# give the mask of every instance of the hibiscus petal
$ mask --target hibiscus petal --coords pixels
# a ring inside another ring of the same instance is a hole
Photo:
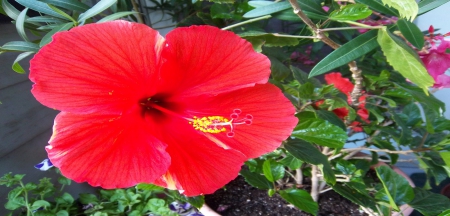
[[[52,108],[74,113],[87,113],[100,112],[106,114],[118,114],[132,106],[140,99],[152,95],[155,72],[159,71],[159,62],[160,50],[164,43],[164,39],[160,36],[158,32],[144,25],[122,21],[115,21],[98,24],[90,24],[78,27],[68,31],[55,34],[52,42],[41,49],[31,61],[30,74],[30,79],[35,83],[32,90],[33,94],[39,102]]]
[[[162,129],[158,133],[161,137],[157,137],[168,144],[167,151],[172,159],[167,173],[160,179],[153,183],[171,189],[177,189],[187,196],[193,196],[212,193],[234,179],[238,174],[246,158],[243,154],[232,149],[225,149],[217,145],[205,136],[198,134],[188,122],[180,118],[171,118],[171,119],[160,123],[158,129]],[[173,128],[170,132],[164,129]]]
[[[230,119],[230,115],[237,109],[241,111],[240,115],[235,122],[245,119],[248,114],[252,117],[252,121],[250,125],[244,124],[234,126],[234,136],[230,137],[226,136],[229,131],[216,134],[206,134],[214,137],[218,140],[217,144],[220,146],[227,146],[243,153],[249,158],[253,158],[272,151],[279,147],[284,140],[289,137],[298,120],[294,115],[295,111],[294,107],[291,103],[276,86],[269,84],[264,84],[218,95],[214,97],[204,97],[192,98],[187,101],[196,101],[184,105],[187,113],[184,115],[201,117],[208,116],[222,116]],[[204,133],[199,130],[198,133]]]
[[[46,148],[50,159],[54,166],[59,167],[63,175],[77,182],[87,182],[93,186],[100,186],[108,189],[129,187],[142,182],[150,183],[166,172],[170,162],[170,157],[165,151],[165,145],[151,135],[144,121],[137,116],[130,116],[96,115],[78,115],[65,112],[61,112],[55,119],[54,132],[49,144]]]
[[[342,77],[341,73],[335,72],[333,72],[325,75],[325,79],[328,85],[334,84],[335,88],[336,88],[343,93],[347,95],[349,95],[352,91],[354,87],[354,86],[349,79],[345,78]]]
[[[212,26],[192,26],[188,28],[177,28],[166,35],[167,46],[163,51],[162,56],[166,61],[162,68],[161,81],[160,89],[166,94],[187,97],[202,94],[208,94],[212,95],[245,87],[253,86],[256,83],[266,83],[270,74],[270,62],[267,57],[254,51],[251,44],[230,31],[224,31]]]

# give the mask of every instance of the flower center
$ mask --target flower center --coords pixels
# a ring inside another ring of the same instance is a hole
[[[196,130],[206,133],[210,133],[215,134],[225,132],[228,138],[234,137],[235,133],[234,130],[237,125],[251,125],[254,117],[250,114],[246,114],[245,117],[239,117],[242,116],[242,111],[239,109],[234,109],[230,115],[229,119],[222,116],[203,116],[201,117],[193,116],[193,118],[185,117],[178,113],[164,107],[157,101],[154,101],[150,98],[140,101],[144,113],[151,110],[157,110],[166,114],[177,117],[181,118],[188,121],[191,126]]]

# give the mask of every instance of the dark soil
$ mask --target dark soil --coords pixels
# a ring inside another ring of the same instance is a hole
[[[271,197],[269,197],[266,190],[260,190],[251,186],[245,182],[244,178],[239,175],[236,179],[227,184],[225,188],[217,191],[213,194],[205,196],[205,202],[214,210],[223,216],[254,216],[258,215],[271,216],[310,216],[311,214],[299,210],[291,205],[277,194]],[[324,216],[362,216],[366,214],[359,210],[359,206],[342,197],[334,191],[329,191],[320,195],[319,202],[319,215]]]

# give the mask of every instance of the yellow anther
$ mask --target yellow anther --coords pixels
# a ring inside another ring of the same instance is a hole
[[[231,126],[231,122],[227,119],[222,116],[210,116],[198,118],[194,115],[193,121],[189,122],[194,128],[195,129],[203,132],[210,133],[218,133],[223,132],[227,130],[224,126]]]

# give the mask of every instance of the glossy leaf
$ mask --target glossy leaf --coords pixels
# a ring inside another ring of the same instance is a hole
[[[89,6],[79,1],[75,0],[63,0],[65,1],[57,0],[38,0],[40,1],[49,4],[59,7],[69,10],[79,11],[80,12],[84,12],[90,8]]]
[[[281,1],[283,2],[279,2],[260,6],[248,12],[243,15],[244,18],[252,18],[266,15],[271,14],[285,10],[290,9],[292,13],[291,4],[287,1]],[[317,2],[312,0],[301,0],[303,1],[298,1],[299,4],[302,9],[306,12],[310,12],[318,15],[322,15],[326,16],[327,14]],[[252,5],[252,2],[248,4]]]
[[[413,45],[419,50],[421,50],[424,44],[424,36],[420,29],[414,24],[404,19],[400,19],[397,21],[397,25],[403,36]]]
[[[399,12],[400,17],[405,18],[410,21],[414,20],[418,12],[418,6],[415,0],[382,0],[383,4],[390,6],[398,10]]]
[[[301,21],[301,20],[296,13],[295,15],[291,10],[284,10],[273,14],[272,16],[275,18],[282,20],[291,21]],[[329,18],[326,15],[318,14],[312,12],[306,11],[303,12],[311,19],[316,20],[325,20]]]
[[[83,22],[92,17],[97,15],[110,7],[118,1],[116,0],[100,0],[100,1],[88,10],[80,15],[78,19],[78,22]]]
[[[26,14],[28,10],[28,8],[25,8],[19,15],[17,18],[16,23],[16,28],[19,35],[24,41],[29,41],[29,40],[26,35],[24,25],[26,17]]]
[[[2,5],[1,5],[4,11],[8,16],[14,20],[18,20],[17,19],[20,13],[20,11],[19,11],[6,0],[2,0]]]
[[[285,166],[292,170],[298,169],[303,163],[303,162],[295,157],[289,153],[287,153],[287,154],[282,160],[278,161]]]
[[[273,184],[264,176],[258,173],[250,172],[252,171],[242,169],[240,172],[240,173],[245,179],[245,181],[254,187],[261,189],[267,190],[268,189],[273,189]]]
[[[423,0],[418,3],[419,9],[418,14],[420,15],[432,10],[450,1],[450,0]]]
[[[46,3],[35,0],[17,0],[15,1],[22,5],[38,12],[39,12],[56,17],[64,19],[66,19],[65,17],[57,13],[50,8]]]
[[[357,204],[362,206],[371,208],[375,207],[373,198],[365,194],[362,194],[358,191],[350,187],[339,184],[334,184],[336,185],[332,186],[333,190],[338,193],[342,196]]]
[[[382,3],[381,0],[355,0],[355,2],[360,3],[362,3],[368,6],[373,10],[389,15],[395,16],[399,16],[399,12],[395,9],[387,6]]]
[[[388,31],[385,29],[380,29],[378,32],[378,36],[377,40],[381,47],[383,52],[391,66],[409,80],[414,83],[427,92],[429,87],[434,84],[434,80],[428,73],[425,67],[415,52],[408,46],[402,41],[394,36]]]
[[[299,123],[295,128],[292,134],[295,137],[313,143],[323,146],[334,148],[342,148],[344,144],[348,137],[346,132],[339,127],[332,124],[324,120],[320,119],[307,119],[303,120],[301,119]]]
[[[271,160],[265,160],[263,164],[263,172],[265,176],[269,181],[274,182],[284,177],[284,173],[285,171],[284,166],[279,163],[276,162]]]
[[[388,197],[390,205],[394,210],[399,211],[397,204],[401,205],[410,202],[414,197],[414,192],[408,181],[404,177],[397,173],[387,166],[380,166],[375,169],[378,177],[383,185],[384,191]]]
[[[99,23],[115,20],[126,16],[127,16],[135,14],[137,14],[137,12],[118,12],[107,16],[103,18],[96,22]]]
[[[329,17],[331,20],[340,21],[354,21],[364,19],[371,15],[372,11],[366,5],[362,4],[348,4],[339,9],[332,12]]]
[[[2,50],[17,51],[22,51],[26,52],[30,51],[31,52],[35,52],[39,51],[39,46],[35,44],[30,42],[20,41],[12,41],[5,44],[1,47]]]
[[[411,202],[407,203],[412,207],[417,210],[421,213],[426,216],[436,215],[448,209],[450,209],[450,200],[446,197],[440,194],[437,194],[426,190],[421,188],[414,188],[414,194],[415,194],[414,198]]]
[[[30,55],[31,55],[35,52],[26,52],[19,54],[16,59],[15,59],[13,63],[12,68],[15,72],[23,74],[24,72],[25,74],[25,71],[19,63],[19,61],[20,61],[29,56]]]
[[[50,42],[51,42],[52,38],[53,35],[58,32],[68,30],[73,27],[74,23],[72,22],[68,22],[70,23],[65,23],[57,26],[54,28],[49,32],[42,38],[40,43],[40,47],[42,47]]]
[[[283,190],[279,191],[281,197],[301,210],[310,213],[314,215],[317,215],[318,211],[318,203],[313,200],[311,196],[307,191],[299,189],[286,189],[288,190]]]
[[[333,112],[325,110],[316,110],[316,113],[318,117],[327,121],[339,127],[343,130],[346,130],[346,127],[343,121],[338,117]]]
[[[346,43],[328,55],[319,62],[315,66],[310,72],[309,77],[311,77],[319,75],[346,64],[367,53],[379,46],[376,40],[377,36],[377,30],[372,30],[363,34]]]
[[[201,208],[205,202],[204,197],[203,195],[199,195],[201,196],[187,197],[186,198],[187,202],[188,202],[192,205],[197,208]]]
[[[325,180],[330,184],[335,185],[336,181],[333,170],[332,170],[329,162],[327,157],[323,154],[315,147],[311,144],[307,142],[300,140],[289,140],[284,146],[287,151],[295,157],[305,162],[320,166],[324,175]]]

